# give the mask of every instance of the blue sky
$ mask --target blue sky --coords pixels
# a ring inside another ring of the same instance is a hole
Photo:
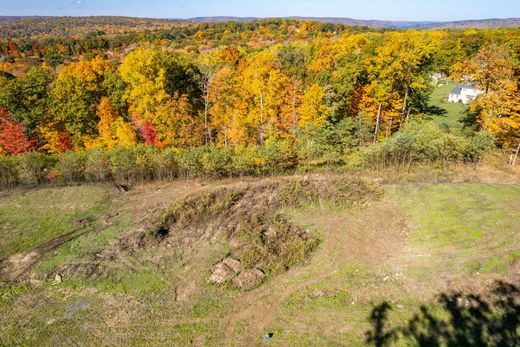
[[[306,16],[347,17],[360,19],[407,20],[447,20],[520,17],[520,0],[219,0],[82,0],[0,0],[0,15],[61,15],[76,16],[99,15],[116,15],[164,18],[186,18],[200,16],[216,16],[221,15],[234,16],[272,17],[279,16]]]

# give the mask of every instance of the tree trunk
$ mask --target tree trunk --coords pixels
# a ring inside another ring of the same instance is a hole
[[[403,104],[402,113],[401,112],[402,118],[405,114],[407,106],[408,94],[408,86],[406,86],[406,88],[404,100]]]
[[[511,166],[514,167],[516,163],[516,160],[519,154],[520,150],[520,142],[511,160]]]
[[[209,94],[211,86],[211,80],[208,79],[204,89],[204,108],[205,106],[204,115],[205,136],[205,144],[208,145],[210,141],[210,133],[208,125],[209,102]]]
[[[259,142],[261,146],[263,146],[264,140],[264,128],[263,109],[263,92],[260,92],[260,121],[259,138]]]
[[[376,126],[374,136],[374,143],[378,142],[377,141],[377,137],[379,129],[380,122],[380,118],[381,112],[382,103],[379,103],[377,116],[376,121]]]
[[[386,132],[385,138],[386,138],[390,137],[392,133],[393,123],[393,117],[390,117],[390,124]]]
[[[493,115],[493,111],[491,110],[490,109],[487,113],[487,117],[486,121],[484,125],[484,129],[486,129]]]

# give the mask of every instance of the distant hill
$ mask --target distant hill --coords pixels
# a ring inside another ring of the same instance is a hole
[[[188,21],[205,23],[216,22],[225,22],[229,21],[242,22],[246,22],[258,20],[262,19],[264,18],[256,17],[243,17],[223,16],[211,16],[207,17],[196,17],[187,19]]]
[[[509,18],[505,19],[493,19],[471,20],[454,21],[450,22],[430,23],[419,25],[418,24],[417,28],[422,29],[455,29],[478,28],[516,28],[520,27],[520,18]]]
[[[0,16],[0,25],[8,23],[16,22],[24,19],[25,18],[38,18],[36,17],[30,17],[12,16]]]
[[[337,17],[285,17],[287,18],[301,20],[307,20],[355,26],[364,26],[376,28],[398,28],[402,29],[406,28],[427,29],[484,28],[516,27],[520,27],[520,18],[494,19],[466,20],[446,22],[420,21],[394,21],[372,20],[361,20],[349,18]],[[216,17],[197,17],[188,19],[189,21],[198,22],[219,22],[230,21],[245,22],[255,20],[264,19],[253,17],[235,17],[220,16]]]
[[[26,37],[35,37],[43,35],[69,36],[94,32],[103,32],[109,34],[118,34],[132,32],[137,32],[147,30],[168,30],[175,26],[183,25],[183,23],[189,23],[185,20],[171,19],[137,18],[133,17],[103,16],[74,17],[70,16],[55,17],[50,16],[0,16],[0,38],[7,37],[11,38]]]
[[[21,16],[0,16],[0,38],[5,37],[17,38],[15,37],[39,36],[51,34],[58,36],[68,36],[87,33],[95,31],[111,34],[117,34],[147,30],[169,30],[173,27],[188,25],[192,23],[210,23],[231,21],[240,22],[247,22],[269,18],[220,16],[200,17],[185,19],[169,19],[105,16],[71,17]],[[375,28],[382,28],[405,29],[409,28],[422,29],[455,29],[478,28],[507,28],[520,27],[520,18],[494,19],[466,20],[447,22],[401,21],[366,20],[338,17],[296,17],[285,17],[286,19],[309,20],[327,23]]]

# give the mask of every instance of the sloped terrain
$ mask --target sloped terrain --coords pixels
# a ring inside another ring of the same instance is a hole
[[[483,317],[453,333],[448,322],[438,324],[447,327],[438,338],[457,341],[479,341],[469,332],[490,320],[482,302],[507,302],[508,311],[496,311],[506,318],[517,313],[520,297],[514,286],[520,279],[520,218],[519,209],[520,189],[518,185],[480,183],[392,184],[381,187],[363,179],[322,174],[318,175],[220,181],[216,182],[183,181],[142,185],[122,194],[107,186],[50,189],[101,189],[108,200],[108,208],[91,212],[89,224],[82,227],[82,234],[42,254],[27,271],[0,288],[1,335],[5,344],[72,345],[220,345],[225,346],[262,345],[264,335],[271,333],[270,345],[363,345],[389,339],[398,345],[418,343],[407,321],[417,317],[411,326],[422,332],[424,313],[443,318],[443,307],[456,307],[456,313],[469,318],[476,312]],[[4,206],[28,192],[12,192],[0,198],[0,210],[8,221],[14,220]],[[500,341],[514,341],[515,333],[504,324]],[[27,204],[41,204],[41,195],[31,190]],[[496,287],[494,297],[485,295],[497,282],[510,283]],[[56,280],[56,274],[62,274],[61,282]]]

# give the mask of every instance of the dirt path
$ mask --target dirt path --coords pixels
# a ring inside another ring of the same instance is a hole
[[[78,228],[44,243],[29,251],[15,254],[0,261],[0,281],[11,282],[16,281],[29,271],[34,266],[47,254],[55,250],[66,243],[67,243],[90,232],[94,232],[100,228],[84,227],[86,228]]]
[[[297,217],[302,225],[320,225],[320,232],[322,232],[323,242],[320,248],[310,261],[310,264],[291,269],[274,280],[238,298],[234,305],[237,309],[226,317],[227,328],[223,345],[229,346],[234,344],[234,332],[240,322],[247,323],[250,341],[258,341],[272,322],[279,314],[285,301],[293,294],[300,291],[309,286],[318,284],[341,269],[342,265],[356,261],[367,262],[376,266],[386,264],[390,258],[395,265],[405,245],[407,233],[404,221],[399,215],[397,207],[386,200],[375,204],[367,209],[352,211],[347,211],[323,214],[319,211]],[[370,220],[365,216],[379,215],[381,218]],[[386,237],[379,237],[383,231]],[[384,225],[384,221],[390,221],[388,225]]]

